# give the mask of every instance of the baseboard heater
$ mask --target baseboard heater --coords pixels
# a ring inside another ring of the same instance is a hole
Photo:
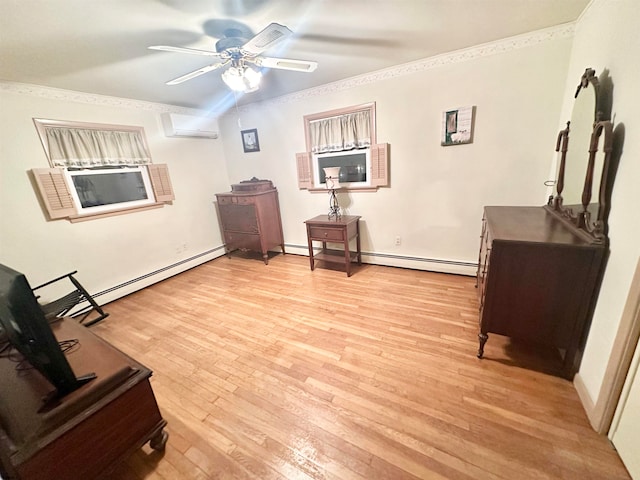
[[[191,262],[200,258],[224,249],[223,245],[218,247],[214,248],[185,259],[157,270],[135,278],[97,293],[92,296],[95,298],[110,293],[138,282],[142,281],[151,277],[172,269],[184,264]],[[183,272],[179,272],[175,274],[182,273]]]
[[[92,295],[96,298],[113,292],[167,271],[175,268],[203,257],[224,250],[223,245],[190,257],[122,283]],[[475,269],[477,268],[477,263],[419,257],[370,252],[362,252],[363,257],[381,258],[409,262],[416,262],[422,264],[436,264]],[[308,247],[305,245],[285,244],[285,248],[299,249],[307,251]]]

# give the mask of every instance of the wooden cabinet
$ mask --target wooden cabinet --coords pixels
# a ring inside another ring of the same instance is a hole
[[[40,412],[45,394],[51,390],[51,385],[34,369],[18,369],[15,360],[5,355],[0,357],[0,466],[3,479],[65,480],[107,478],[112,468],[149,440],[153,449],[163,450],[167,437],[163,429],[166,424],[159,411],[149,380],[151,371],[104,341],[72,319],[63,319],[51,325],[57,341],[78,339],[78,346],[65,354],[75,374],[96,373],[95,379],[61,399],[60,403]]]
[[[335,263],[339,263],[345,265],[347,276],[351,276],[351,263],[356,260],[358,264],[361,264],[361,254],[359,224],[360,216],[343,215],[337,218],[330,218],[326,215],[320,215],[306,221],[310,264],[311,270],[314,270],[316,260],[320,260]],[[342,250],[335,250],[327,249],[327,243],[340,243],[344,246]],[[322,242],[322,249],[319,253],[315,254],[313,248],[313,241],[318,241]],[[350,246],[350,241],[354,239],[356,242],[356,251],[351,253]]]
[[[275,247],[281,247],[283,254],[285,250],[277,190],[269,180],[249,180],[232,186],[232,192],[220,193],[216,194],[218,205],[218,211],[225,243],[225,249],[228,255],[235,249],[256,251],[262,253],[265,264],[268,264],[268,251]]]
[[[563,356],[561,375],[570,380],[578,369],[591,315],[594,307],[606,246],[593,240],[542,207],[485,207],[479,255],[478,288],[480,299],[480,345],[478,356],[482,358],[489,333],[504,335],[516,339],[559,349]]]

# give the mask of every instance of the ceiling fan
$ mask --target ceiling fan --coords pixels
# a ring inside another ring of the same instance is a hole
[[[261,56],[262,53],[293,33],[290,29],[277,23],[271,23],[251,39],[244,38],[242,30],[235,28],[226,29],[223,33],[224,37],[218,40],[215,45],[215,51],[159,45],[148,47],[149,49],[206,56],[217,57],[220,61],[191,72],[169,81],[166,85],[175,85],[194,78],[211,71],[228,66],[229,68],[222,73],[222,79],[232,90],[247,93],[257,90],[261,76],[261,71],[252,69],[250,65],[303,72],[313,72],[317,67],[317,62],[301,60]]]

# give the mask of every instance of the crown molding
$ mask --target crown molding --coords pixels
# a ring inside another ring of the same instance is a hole
[[[196,109],[152,102],[81,92],[37,85],[6,81],[0,80],[0,92],[19,94],[48,99],[58,100],[102,106],[123,108],[153,112],[158,113],[175,113],[199,116],[210,116],[204,111]]]
[[[438,68],[443,66],[461,63],[481,58],[505,53],[559,39],[572,38],[575,33],[575,21],[556,26],[470,47],[383,69],[282,96],[240,107],[240,111],[248,112],[253,108],[291,103],[296,102],[390,79]]]

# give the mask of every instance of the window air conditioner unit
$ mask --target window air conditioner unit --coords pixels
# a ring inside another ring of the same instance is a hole
[[[219,130],[217,120],[213,118],[172,113],[163,113],[161,116],[166,137],[190,137],[213,138],[218,138]]]

